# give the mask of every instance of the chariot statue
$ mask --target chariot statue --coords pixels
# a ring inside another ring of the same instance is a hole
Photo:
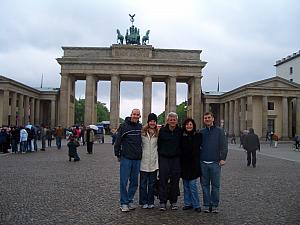
[[[146,45],[146,42],[150,43],[149,42],[149,36],[150,30],[147,30],[146,35],[142,37],[142,44],[145,45]]]
[[[133,25],[134,19],[135,14],[131,15],[130,13],[129,15],[131,19],[129,20],[133,23],[132,24],[130,28],[126,30],[125,41],[126,44],[136,45],[140,45],[141,44],[140,41],[141,37],[140,36],[139,29]],[[119,44],[123,44],[124,37],[120,32],[118,28],[117,31],[117,43]],[[149,35],[150,31],[149,29],[146,33],[146,35],[142,37],[142,44],[145,45],[146,45],[147,41],[149,44]]]
[[[123,44],[124,37],[120,32],[118,28],[117,31],[117,41],[119,44]]]

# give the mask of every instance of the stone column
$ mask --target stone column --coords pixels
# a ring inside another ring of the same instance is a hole
[[[224,117],[224,128],[227,133],[228,133],[229,129],[229,103],[227,102],[225,102],[225,106]]]
[[[51,128],[55,127],[56,123],[55,125],[55,116],[56,108],[56,104],[55,100],[51,100],[51,107],[50,105],[51,109],[51,117],[50,115],[51,119],[50,124]]]
[[[33,124],[34,124],[35,120],[35,99],[33,98],[31,98],[30,103],[30,123]]]
[[[119,126],[119,120],[120,102],[120,79],[119,75],[114,74],[111,78],[111,86],[110,105],[110,128],[113,129],[117,129]]]
[[[195,119],[196,126],[198,128],[202,127],[202,113],[201,108],[202,110],[201,103],[201,77],[195,76],[197,77],[191,78],[188,82],[188,91],[187,110],[187,116]]]
[[[68,127],[70,125],[69,122],[70,103],[70,97],[71,99],[70,92],[70,76],[67,74],[62,72],[61,77],[60,96],[60,104],[59,111],[60,117],[59,115],[60,121],[60,125],[64,128]]]
[[[234,132],[235,136],[239,136],[240,132],[240,126],[239,122],[240,124],[239,108],[239,103],[238,99],[235,99],[234,102],[234,122],[233,120],[234,124]]]
[[[229,130],[229,135],[232,135],[234,130],[234,103],[231,99],[231,101],[229,101],[229,128],[228,132]]]
[[[205,112],[210,112],[210,104],[209,103],[205,103]]]
[[[252,100],[252,96],[247,96],[247,121],[246,126],[247,124],[247,129],[252,128],[253,128],[253,109]]]
[[[95,80],[93,75],[86,75],[86,81],[85,100],[85,112],[84,121],[85,125],[95,124],[94,118],[95,112],[95,94],[96,90],[95,84]]]
[[[166,88],[166,100],[167,98],[166,107],[166,111],[165,109],[166,117],[169,112],[176,112],[176,77],[174,76],[170,76],[167,81]]]
[[[40,101],[41,100],[37,99],[36,100],[35,114],[34,123],[36,125],[40,125]]]
[[[142,114],[143,114],[142,120],[143,124],[146,124],[149,113],[151,113],[152,95],[152,77],[150,76],[145,76],[143,82],[143,110]]]
[[[68,116],[68,126],[70,126],[74,124],[75,122],[75,87],[76,79],[74,77],[70,77],[69,85],[70,95],[69,111]]]
[[[29,122],[29,96],[24,96],[24,114],[25,122],[24,122],[26,126]]]
[[[300,96],[299,94],[296,98],[296,135],[300,135]]]
[[[268,130],[267,124],[268,118],[268,100],[267,96],[263,96],[262,99],[262,137],[266,137],[265,136]]]
[[[282,97],[282,132],[281,139],[284,140],[288,140],[288,104],[287,97]]]
[[[243,131],[246,129],[246,107],[245,98],[243,97],[241,98],[240,99],[241,112],[240,121],[240,130]]]
[[[15,92],[12,93],[11,104],[11,125],[14,126],[16,125],[16,117],[17,115],[16,113],[17,109],[16,111],[17,105],[17,93]]]
[[[220,119],[219,124],[221,124],[222,119],[224,123],[224,104],[222,103],[220,103]],[[224,124],[223,125],[224,127]]]
[[[101,121],[97,121],[97,100],[98,84],[98,79],[95,78],[95,82],[94,84],[95,88],[94,99],[94,105],[93,118],[93,122],[94,124],[98,122],[102,122]]]
[[[8,123],[9,107],[9,96],[10,94],[8,90],[4,90],[3,93],[3,104],[2,108],[3,106],[2,117],[2,125],[6,125],[7,127]]]
[[[18,113],[18,126],[24,126],[24,95],[20,94],[19,98]]]
[[[293,138],[292,135],[292,127],[293,119],[292,121],[293,116],[293,112],[292,107],[293,109],[292,104],[292,99],[290,99],[290,101],[288,103],[288,108],[289,106],[288,111],[288,115],[289,113],[288,120],[289,127],[288,134],[289,138]]]

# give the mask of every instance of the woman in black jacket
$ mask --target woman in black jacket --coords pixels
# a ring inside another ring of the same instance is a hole
[[[181,176],[183,181],[184,191],[184,205],[183,210],[193,209],[197,212],[201,212],[201,210],[198,192],[198,179],[201,175],[200,162],[200,146],[202,142],[202,134],[196,131],[196,125],[193,119],[188,118],[184,121],[183,126],[183,133],[181,139],[180,145],[181,153],[180,159],[181,165]]]

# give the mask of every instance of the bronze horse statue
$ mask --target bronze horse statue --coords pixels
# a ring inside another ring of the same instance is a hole
[[[117,31],[117,41],[119,44],[123,44],[124,37],[120,32],[118,28]]]
[[[149,44],[149,36],[150,30],[147,30],[146,35],[142,37],[142,44],[145,45],[146,45],[147,40]]]

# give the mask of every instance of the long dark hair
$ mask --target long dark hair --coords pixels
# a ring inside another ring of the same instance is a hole
[[[187,118],[183,123],[182,128],[184,132],[187,132],[186,128],[186,124],[190,122],[193,124],[193,130],[190,132],[194,133],[196,130],[196,125],[195,121],[191,118]]]

